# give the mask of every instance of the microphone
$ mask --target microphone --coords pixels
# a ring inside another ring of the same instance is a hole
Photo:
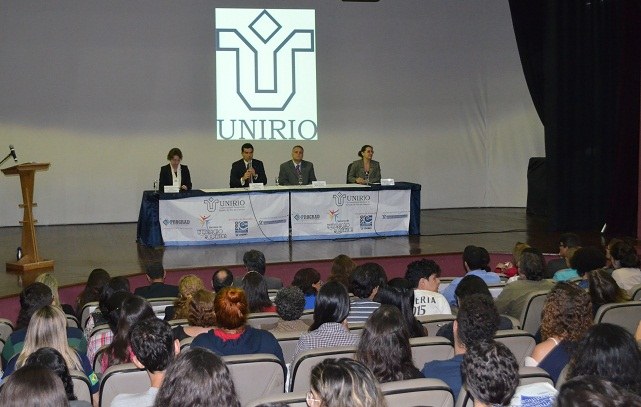
[[[15,162],[18,162],[17,156],[13,145],[9,145],[10,150],[10,154],[13,158]]]

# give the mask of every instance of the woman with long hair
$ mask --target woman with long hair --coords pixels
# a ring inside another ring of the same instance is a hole
[[[2,387],[0,394],[0,405],[4,407],[68,407],[69,403],[61,380],[55,373],[43,367],[37,366],[25,366],[17,371],[9,377]]]
[[[600,306],[610,303],[619,303],[629,301],[630,299],[626,291],[619,287],[618,285],[607,269],[600,269],[594,270],[588,273],[589,291],[593,308],[593,313],[595,316]]]
[[[376,301],[382,304],[392,305],[399,310],[408,330],[410,337],[418,337],[427,336],[427,330],[416,318],[413,313],[414,295],[414,289],[404,289],[386,286],[388,287],[380,287],[375,298]]]
[[[370,317],[364,327],[357,350],[355,359],[369,368],[380,383],[425,377],[417,367],[413,364],[410,342],[410,334],[404,319],[397,307],[390,305],[381,305]]]
[[[258,272],[250,271],[242,279],[241,287],[244,291],[248,302],[250,313],[265,312],[276,312],[276,308],[269,297],[267,285],[264,277],[260,274]]]
[[[205,288],[204,284],[201,278],[193,274],[189,274],[180,278],[178,286],[179,295],[175,301],[173,306],[166,307],[165,312],[165,317],[164,319],[168,321],[174,319],[187,319],[190,311],[190,305],[192,297],[197,290],[204,290]]]
[[[194,337],[214,329],[216,320],[214,308],[215,294],[207,290],[201,289],[190,295],[190,300],[187,318],[188,322],[187,326],[180,325],[173,328],[174,338],[180,341],[189,337]]]
[[[372,372],[360,362],[348,358],[334,359],[329,358],[324,360],[312,369],[310,381],[310,390],[307,395],[307,404],[311,407],[386,407],[387,404],[377,381]]]
[[[315,268],[303,268],[298,270],[294,276],[291,286],[297,287],[301,289],[305,296],[305,309],[310,310],[314,308],[315,300],[319,289],[321,288],[322,284],[320,273]]]
[[[327,281],[335,281],[341,283],[346,287],[350,287],[349,286],[350,277],[352,272],[357,266],[355,262],[348,256],[344,254],[340,254],[333,259],[329,277],[328,277]]]
[[[236,393],[234,384],[229,371],[223,360],[211,351],[201,348],[193,348],[181,352],[168,368],[155,400],[154,407],[206,407],[213,406],[240,407],[240,402]]]
[[[110,279],[109,273],[105,270],[101,268],[96,268],[91,271],[84,289],[78,296],[76,300],[76,315],[80,319],[83,306],[89,302],[98,301],[104,285],[108,283]]]

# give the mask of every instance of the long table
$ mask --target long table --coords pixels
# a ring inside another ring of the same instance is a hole
[[[142,198],[138,222],[137,241],[148,246],[239,243],[276,241],[350,238],[420,234],[420,184],[398,182],[393,186],[328,185],[322,188],[314,188],[310,186],[276,186],[257,191],[236,188],[230,189],[195,190],[172,194],[144,191]]]

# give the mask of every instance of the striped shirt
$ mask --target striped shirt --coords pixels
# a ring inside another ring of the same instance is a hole
[[[368,299],[362,299],[358,298],[350,304],[350,311],[348,315],[347,320],[349,324],[356,323],[362,323],[366,322],[369,317],[375,310],[379,308],[381,304],[377,302],[372,301]]]

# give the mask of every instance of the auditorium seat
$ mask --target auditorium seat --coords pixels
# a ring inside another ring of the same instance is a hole
[[[75,316],[66,314],[67,326],[67,327],[74,328],[79,328],[79,324],[80,325],[78,320]]]
[[[255,328],[262,329],[262,325],[268,326],[272,326],[277,323],[280,318],[278,314],[274,312],[259,312],[257,313],[251,313],[248,315],[247,324]]]
[[[641,299],[641,284],[639,284],[634,286],[628,291],[631,299],[636,301],[640,301]]]
[[[114,397],[119,394],[124,393],[139,393],[146,392],[151,385],[149,377],[146,371],[138,368],[132,363],[118,365],[109,367],[104,373],[101,379],[100,386],[100,407],[109,407]]]
[[[309,389],[310,378],[312,369],[319,363],[324,360],[330,358],[354,358],[356,347],[352,346],[345,346],[343,347],[328,347],[308,350],[300,354],[290,367],[290,378],[289,391],[296,392]]]
[[[434,360],[446,360],[454,357],[454,347],[448,339],[441,337],[426,337],[410,338],[410,343],[414,365],[421,370],[425,364]]]
[[[595,324],[602,323],[609,323],[621,326],[634,335],[637,327],[641,318],[641,301],[628,301],[630,302],[604,304],[598,309],[594,320]]]
[[[534,335],[537,333],[541,323],[541,315],[546,297],[550,290],[542,290],[540,291],[532,292],[527,295],[526,305],[522,311],[519,319],[520,323],[518,328],[526,331]]]
[[[177,327],[178,326],[188,326],[189,324],[188,320],[186,319],[174,319],[166,322],[173,328]]]
[[[81,329],[85,330],[84,329],[90,316],[95,310],[98,306],[98,302],[96,301],[92,301],[94,302],[89,302],[84,305],[81,312],[81,320],[80,318]]]
[[[284,393],[285,383],[285,366],[276,356],[269,354],[252,354],[248,355],[243,355],[225,356],[222,358],[226,364],[229,370],[242,406],[252,401],[263,397],[280,394]]]
[[[70,370],[69,372],[72,379],[74,393],[78,400],[85,401],[91,403],[92,399],[89,380],[84,372],[79,371],[75,370]]]
[[[528,332],[522,330],[514,329],[512,330],[506,330],[496,331],[495,340],[504,344],[510,349],[516,358],[520,366],[524,366],[526,356],[530,356],[536,344],[534,336]]]
[[[350,332],[359,335],[361,335],[365,325],[365,322],[358,322],[354,323],[349,323],[348,326]]]
[[[189,337],[182,339],[180,342],[180,347],[181,351],[186,348],[189,348],[194,338],[195,337]]]
[[[427,329],[429,336],[435,336],[440,328],[448,323],[452,322],[457,318],[453,315],[449,314],[431,314],[433,315],[416,316],[417,320]]]
[[[295,332],[274,332],[273,334],[278,341],[283,353],[284,359],[288,364],[290,362],[294,354],[297,345],[301,335],[301,333]]]
[[[264,404],[274,403],[275,404],[282,403],[290,407],[307,407],[306,397],[307,393],[307,389],[306,391],[293,392],[270,396],[260,398],[249,403],[244,406],[247,407],[255,407]]]
[[[101,347],[100,347],[96,353],[93,360],[91,361],[93,370],[99,377],[102,377],[102,373],[103,373],[101,365],[102,354],[103,355],[107,349],[109,345],[105,345]]]
[[[147,299],[157,317],[164,320],[166,306],[172,306],[177,299],[176,297],[160,297],[158,298]]]
[[[402,381],[390,382],[381,384],[381,389],[389,406],[420,406],[427,405],[435,407],[452,407],[454,403],[453,395],[451,389],[442,381],[438,379],[431,379],[421,378]]]
[[[0,338],[4,343],[12,333],[14,329],[14,325],[13,324],[10,320],[2,318],[0,318]]]

